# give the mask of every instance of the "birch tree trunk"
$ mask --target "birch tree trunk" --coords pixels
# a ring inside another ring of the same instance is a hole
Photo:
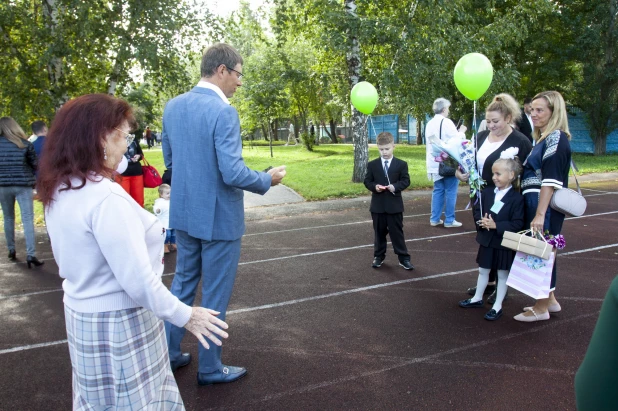
[[[368,164],[368,141],[366,133],[364,133],[364,119],[362,114],[352,106],[352,133],[354,148],[354,166],[352,180],[354,182],[363,182]],[[348,51],[346,54],[346,59],[350,89],[352,89],[359,81],[361,69],[360,46],[357,36],[355,34],[357,24],[350,24],[347,31],[348,37]],[[358,17],[356,13],[357,6],[354,0],[345,0],[345,12],[351,17],[350,22],[354,22],[358,23]]]
[[[69,99],[64,85],[65,77],[64,64],[61,56],[58,55],[56,44],[60,44],[62,41],[58,34],[58,22],[59,6],[57,0],[43,0],[43,12],[45,17],[45,21],[50,33],[50,38],[54,40],[50,44],[50,57],[47,63],[47,70],[49,82],[49,87],[48,92],[53,100],[54,107],[56,111]]]

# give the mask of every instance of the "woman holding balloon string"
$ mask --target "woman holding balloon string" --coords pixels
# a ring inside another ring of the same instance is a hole
[[[494,162],[500,158],[500,153],[509,148],[518,148],[518,158],[523,162],[528,156],[532,149],[532,145],[525,135],[518,131],[513,126],[521,116],[519,105],[513,97],[506,93],[502,93],[495,96],[486,109],[487,130],[478,133],[475,140],[476,148],[476,162],[478,171],[488,188],[495,187],[492,178],[492,169]],[[485,294],[493,293],[489,298],[489,303],[495,302],[496,282],[496,270],[491,270],[488,286],[485,290]],[[456,177],[463,182],[468,181],[469,175],[456,170]],[[477,287],[472,287],[467,290],[469,295],[474,295]],[[475,209],[480,207],[480,201],[473,200]],[[487,210],[482,210],[484,215]],[[515,177],[520,178],[521,174]]]

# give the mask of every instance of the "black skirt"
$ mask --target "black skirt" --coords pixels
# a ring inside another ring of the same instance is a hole
[[[512,263],[513,263],[516,252],[508,249],[499,249],[487,247],[480,245],[476,261],[480,268],[502,270],[510,270]]]

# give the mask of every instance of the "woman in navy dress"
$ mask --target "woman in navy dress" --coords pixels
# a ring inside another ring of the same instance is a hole
[[[568,177],[571,160],[570,136],[565,103],[562,96],[557,91],[546,91],[536,95],[532,102],[532,119],[534,126],[533,138],[537,142],[524,165],[522,188],[524,196],[526,225],[534,231],[547,232],[554,236],[561,233],[565,215],[549,206],[554,191],[568,186]],[[537,300],[534,306],[524,308],[524,312],[514,317],[517,321],[530,322],[550,319],[550,313],[559,312],[561,308],[554,294],[556,279],[557,265],[554,261],[549,298]]]

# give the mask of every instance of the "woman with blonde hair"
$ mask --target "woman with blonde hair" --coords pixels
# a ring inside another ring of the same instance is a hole
[[[565,103],[562,96],[557,91],[547,91],[537,94],[532,101],[532,111],[531,116],[534,127],[533,136],[536,143],[524,166],[522,185],[525,203],[525,212],[526,224],[531,230],[556,236],[560,234],[565,217],[563,213],[550,208],[550,201],[555,190],[568,186],[568,177],[571,161],[570,134],[569,130]],[[554,295],[556,280],[556,260],[554,260],[549,298],[537,300],[533,307],[524,307],[524,312],[514,317],[517,321],[530,322],[548,320],[551,313],[559,312],[561,307]]]
[[[33,190],[35,183],[35,172],[37,168],[37,156],[33,145],[29,141],[25,133],[14,119],[10,117],[1,117],[0,122],[0,203],[4,218],[4,228],[6,241],[8,249],[8,258],[12,261],[16,261],[15,238],[15,201],[19,204],[26,243],[28,269],[33,264],[37,266],[44,264],[36,258],[34,223],[33,196]]]
[[[519,104],[510,94],[502,93],[495,96],[486,109],[487,130],[478,133],[475,140],[476,145],[476,159],[478,172],[486,183],[485,187],[496,188],[492,179],[492,169],[494,162],[500,159],[500,153],[510,148],[517,148],[517,156],[523,164],[532,149],[532,145],[525,135],[515,129],[513,125],[517,122],[521,115]],[[489,304],[495,303],[496,293],[496,270],[491,270],[489,277],[489,282],[485,290],[485,294],[491,294],[488,299]],[[476,295],[476,287],[468,288],[468,294],[474,296],[477,301],[483,295]],[[457,171],[456,176],[464,182],[468,180],[468,175]],[[475,208],[479,208],[479,202],[474,200]],[[482,210],[484,214],[490,210]],[[522,175],[518,174],[516,180]]]

